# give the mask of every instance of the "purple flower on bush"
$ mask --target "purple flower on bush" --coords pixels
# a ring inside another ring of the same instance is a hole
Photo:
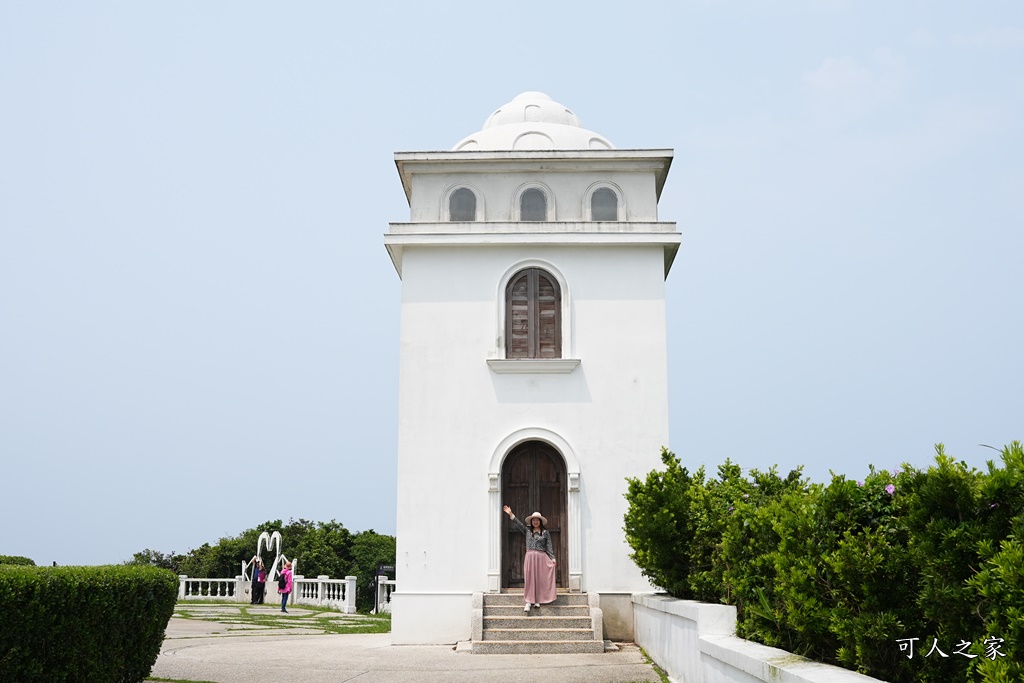
[[[991,503],[989,507],[990,507],[990,509],[997,507],[997,504],[995,503]]]
[[[858,488],[859,487],[863,487],[864,485],[864,481],[857,481]]]
[[[890,495],[890,496],[894,494],[895,490],[895,486],[892,484],[888,484],[885,488],[886,493]]]
[[[893,472],[893,476],[897,476],[900,474],[901,470],[897,469],[894,469]]]
[[[734,507],[733,506],[729,506],[729,511],[733,511],[734,509]]]
[[[749,494],[743,494],[743,498],[745,499],[747,499],[749,498]]]

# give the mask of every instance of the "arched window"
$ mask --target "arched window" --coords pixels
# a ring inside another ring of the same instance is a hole
[[[460,188],[451,194],[449,202],[449,221],[476,221],[476,197],[474,193],[467,188]]]
[[[531,188],[524,191],[520,197],[520,221],[547,221],[547,199],[545,194],[540,190],[535,188]]]
[[[594,221],[618,221],[618,198],[615,192],[608,188],[597,188],[591,196],[591,219]]]
[[[506,289],[506,324],[505,328],[506,358],[561,358],[561,294],[556,280],[551,274],[538,268],[528,268],[517,273],[510,280]]]

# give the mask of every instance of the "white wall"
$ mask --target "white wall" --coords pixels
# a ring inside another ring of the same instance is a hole
[[[548,221],[588,220],[588,208],[585,203],[588,188],[596,182],[608,183],[620,192],[620,221],[657,221],[657,201],[654,174],[649,172],[595,171],[584,173],[538,173],[534,171],[523,172],[419,174],[413,175],[410,221],[415,222],[448,221],[448,206],[444,201],[452,187],[467,186],[477,191],[478,210],[482,200],[484,209],[482,221],[515,221],[518,207],[515,202],[516,193],[524,184],[541,182],[550,192]]]
[[[488,540],[491,518],[502,513],[490,504],[487,470],[496,447],[511,433],[528,428],[548,429],[567,441],[579,461],[583,590],[633,593],[650,587],[630,558],[623,532],[625,477],[642,476],[660,465],[660,447],[668,444],[667,374],[662,247],[549,247],[535,246],[407,247],[404,255],[400,355],[397,542],[397,590],[393,608],[393,642],[453,642],[449,636],[441,638],[432,623],[426,631],[414,626],[425,600],[412,595],[448,593],[451,598],[433,597],[431,609],[456,609],[465,594],[487,590]],[[569,303],[567,319],[574,346],[562,354],[582,361],[570,374],[496,374],[485,362],[499,352],[499,278],[518,262],[528,259],[549,261],[565,278]],[[464,609],[465,630],[455,638],[469,638],[470,609]],[[521,517],[533,511],[516,510]]]
[[[470,617],[472,610],[472,595],[463,593],[436,593],[394,592],[391,600],[392,624],[391,638],[393,644],[411,644],[424,643],[453,644],[470,638]]]
[[[671,680],[686,683],[882,683],[876,679],[838,667],[814,662],[782,650],[735,637],[736,607],[676,599],[664,595],[639,594],[633,596],[635,640],[661,668],[667,672]]]

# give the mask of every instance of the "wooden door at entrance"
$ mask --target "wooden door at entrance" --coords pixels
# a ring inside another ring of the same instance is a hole
[[[502,467],[502,492],[504,503],[510,506],[518,519],[522,520],[537,510],[547,519],[546,529],[550,532],[557,562],[556,581],[559,588],[567,588],[568,570],[566,500],[567,493],[565,464],[560,454],[548,444],[538,441],[531,441],[518,445],[506,458]],[[524,535],[513,527],[507,516],[503,516],[501,589],[524,587],[523,564],[526,548]]]

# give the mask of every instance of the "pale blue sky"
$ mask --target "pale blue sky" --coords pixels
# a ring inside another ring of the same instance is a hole
[[[1024,3],[846,2],[839,0],[647,3],[381,3],[15,2],[0,0],[0,513],[8,526],[0,552],[67,564],[119,563],[145,547],[180,552],[274,518],[338,519],[351,529],[394,533],[399,282],[381,241],[388,222],[409,218],[392,157],[393,151],[446,149],[479,127],[490,112],[525,89],[546,91],[619,147],[676,149],[659,215],[678,222],[684,241],[668,281],[671,447],[692,467],[732,459],[745,467],[798,466],[820,482],[830,469],[861,479],[869,466],[929,465],[936,441],[975,466],[997,454],[978,446],[1024,439],[1024,280]]]

